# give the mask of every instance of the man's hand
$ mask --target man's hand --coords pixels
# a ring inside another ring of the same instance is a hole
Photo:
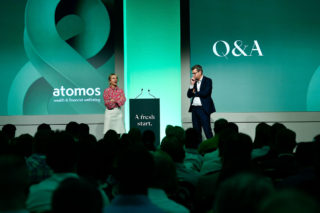
[[[190,80],[190,84],[193,85],[194,85],[196,81],[194,77],[193,76]]]

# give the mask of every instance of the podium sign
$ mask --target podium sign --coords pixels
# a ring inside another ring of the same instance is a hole
[[[160,143],[160,99],[131,99],[129,100],[130,118],[130,128],[139,128],[142,134],[145,130],[152,130],[155,134],[156,142],[155,142],[157,147]]]

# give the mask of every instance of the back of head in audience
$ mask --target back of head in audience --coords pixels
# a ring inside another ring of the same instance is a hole
[[[152,186],[150,187],[163,189],[167,194],[171,194],[176,191],[177,183],[177,179],[176,168],[173,161],[170,156],[166,153],[162,151],[157,151],[153,153],[153,155],[155,163],[155,169],[151,185]]]
[[[69,122],[66,126],[65,131],[72,135],[77,141],[79,134],[79,124],[76,122],[73,121]]]
[[[27,191],[29,184],[28,172],[24,158],[20,156],[10,155],[0,155],[0,212],[5,211],[23,210],[25,207],[25,202],[27,195]]]
[[[156,141],[155,134],[152,130],[145,130],[143,133],[142,137],[142,141],[145,147],[150,151],[154,151],[156,150],[156,146],[155,141]]]
[[[255,132],[254,147],[255,148],[262,148],[264,146],[268,146],[270,145],[271,137],[271,127],[267,124],[264,122],[260,122],[256,127]]]
[[[188,128],[185,132],[185,147],[187,148],[194,149],[198,149],[198,147],[201,142],[201,136],[200,134],[196,129],[192,128]]]
[[[229,122],[225,119],[221,118],[222,119],[219,119],[214,122],[214,126],[213,131],[214,129],[215,134],[219,134],[227,127],[228,123]]]
[[[17,137],[12,140],[12,144],[14,147],[15,152],[20,155],[25,157],[29,157],[32,153],[34,139],[33,138],[30,134],[23,134],[18,137]]]
[[[49,124],[43,123],[41,124],[37,127],[37,132],[40,131],[51,131],[51,128]]]
[[[165,152],[172,158],[175,163],[183,163],[185,156],[185,151],[182,144],[180,142],[175,136],[165,136],[162,141],[160,147],[161,150]]]
[[[2,129],[3,134],[7,136],[9,140],[11,140],[15,137],[16,129],[15,125],[11,124],[7,124],[3,126]]]
[[[142,135],[140,129],[136,128],[131,128],[128,133],[129,136],[132,143],[137,144],[142,144]]]
[[[79,131],[79,134],[82,136],[86,136],[90,134],[90,130],[89,125],[84,123],[80,123],[78,127]]]
[[[73,178],[68,178],[61,182],[58,188],[54,192],[52,198],[52,213],[61,213],[80,212],[101,213],[103,205],[102,198],[101,194],[96,185],[83,179]]]
[[[147,194],[147,189],[150,185],[152,180],[154,169],[154,160],[152,154],[146,150],[143,146],[132,145],[132,146],[127,147],[123,150],[119,154],[115,162],[115,176],[119,183],[119,193],[125,195]]]
[[[275,144],[276,138],[278,134],[281,130],[286,129],[286,126],[284,124],[277,122],[273,124],[270,129],[271,137],[270,147],[273,149],[275,149]]]
[[[279,191],[271,195],[266,199],[264,200],[260,206],[260,211],[257,212],[261,213],[302,213],[300,212],[307,213],[316,213],[320,212],[319,205],[313,198],[301,192],[294,190],[290,189]]]
[[[227,127],[228,128],[237,133],[239,133],[239,128],[237,124],[233,122],[228,122]]]
[[[62,132],[57,131],[53,135],[50,140],[48,146],[48,152],[47,161],[48,165],[52,168],[55,173],[59,173],[74,172],[76,168],[76,164],[78,159],[78,150],[75,142],[73,136],[66,132]]]
[[[276,149],[278,153],[278,154],[285,153],[293,153],[293,151],[296,145],[296,133],[289,129],[281,129],[278,133],[276,137],[275,144]]]
[[[244,212],[247,213],[256,213],[261,202],[275,190],[270,180],[266,177],[248,173],[243,173],[232,177],[223,182],[219,187],[217,192],[215,201],[214,206],[214,212],[219,213]]]
[[[50,130],[40,130],[39,132],[38,130],[34,137],[33,152],[34,153],[36,153],[46,155],[47,153],[48,148],[48,144],[51,139],[53,136],[54,132]]]
[[[222,164],[222,169],[219,178],[219,183],[227,179],[232,176],[242,172],[254,172],[254,168],[251,160],[252,144],[252,140],[247,134],[231,132],[229,135],[221,135],[220,139],[219,148],[219,153],[221,158]]]

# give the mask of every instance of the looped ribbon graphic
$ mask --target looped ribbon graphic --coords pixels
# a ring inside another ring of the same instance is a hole
[[[107,41],[110,33],[110,21],[108,13],[103,3],[99,0],[86,0],[78,1],[76,8],[75,14],[71,14],[61,18],[57,24],[55,20],[55,12],[61,0],[29,0],[26,5],[25,16],[24,47],[29,60],[19,72],[14,80],[10,89],[8,100],[8,115],[24,115],[26,112],[44,115],[51,114],[101,113],[104,109],[103,103],[92,102],[80,103],[53,103],[53,88],[59,88],[63,85],[64,88],[103,88],[105,84],[105,78],[102,72],[100,72],[89,63],[87,59],[94,56],[103,48]],[[71,38],[73,39],[74,46],[72,47],[65,41]]]
[[[306,105],[307,105],[307,111],[320,111],[320,72],[320,66],[319,66],[313,75],[308,86]]]

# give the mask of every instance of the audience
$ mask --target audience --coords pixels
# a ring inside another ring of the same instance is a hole
[[[78,158],[78,153],[76,145],[74,139],[71,135],[66,132],[54,132],[48,143],[48,147],[47,164],[51,167],[53,171],[53,175],[37,184],[32,185],[30,188],[30,192],[26,203],[27,205],[27,209],[32,212],[42,212],[51,210],[51,200],[53,192],[64,179],[71,177],[78,177],[76,173],[76,166]]]
[[[319,212],[320,190],[320,135],[314,136],[314,141],[297,143],[295,132],[280,123],[268,124],[262,122],[257,125],[254,141],[247,135],[240,132],[237,125],[224,119],[218,119],[214,126],[215,137],[201,143],[201,136],[191,128],[186,130],[178,126],[168,125],[160,145],[155,144],[156,139],[154,132],[147,130],[141,134],[140,130],[132,128],[129,133],[120,135],[112,130],[108,131],[102,139],[97,140],[90,132],[89,126],[83,123],[69,122],[63,132],[53,132],[47,123],[40,124],[35,135],[25,134],[15,136],[16,128],[13,124],[4,125],[0,134],[0,212],[128,212],[214,212],[218,213],[240,211],[251,213],[286,212]]]

